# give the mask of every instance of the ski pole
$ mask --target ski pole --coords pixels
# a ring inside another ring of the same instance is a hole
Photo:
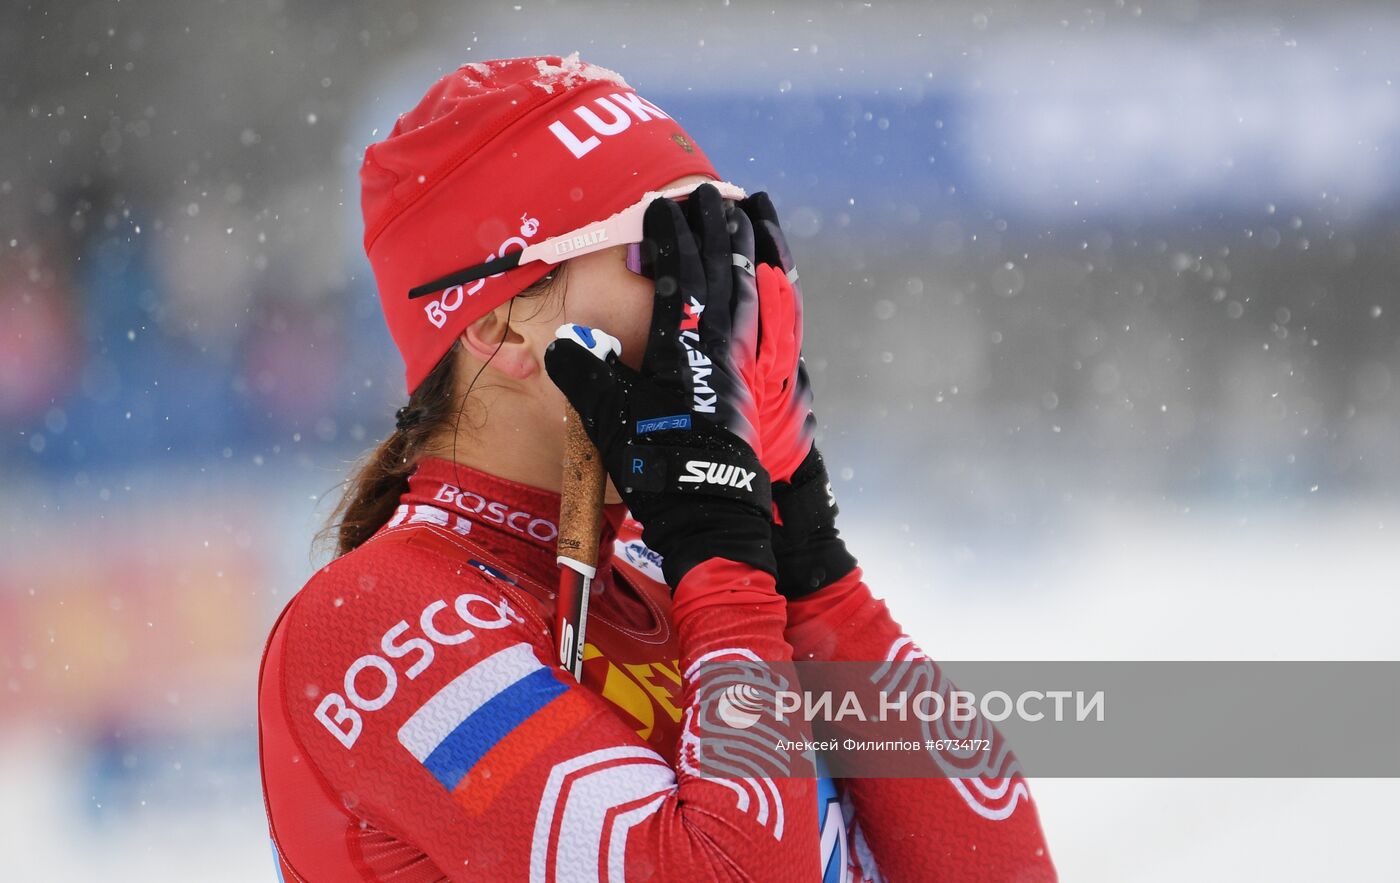
[[[568,405],[564,462],[557,547],[560,570],[559,594],[556,600],[555,623],[560,665],[581,681],[589,592],[596,570],[602,515],[605,474],[598,451],[586,434],[577,412]]]
[[[596,574],[606,474],[599,452],[588,435],[576,410],[566,404],[566,423],[557,556],[560,567],[560,589],[556,602],[554,620],[560,665],[581,682],[588,604],[591,585]],[[575,324],[565,324],[556,329],[556,337],[574,340],[601,360],[622,355],[620,343],[607,333]]]

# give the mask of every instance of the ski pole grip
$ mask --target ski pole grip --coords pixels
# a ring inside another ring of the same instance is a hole
[[[566,557],[590,567],[596,567],[601,529],[603,500],[606,475],[599,453],[588,436],[576,411],[567,405],[567,413],[557,549],[559,556]]]

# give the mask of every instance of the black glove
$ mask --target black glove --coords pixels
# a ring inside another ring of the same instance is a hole
[[[755,263],[778,267],[791,284],[791,293],[760,289],[759,297],[791,297],[794,303],[787,309],[769,309],[767,304],[760,304],[760,315],[778,317],[786,326],[768,332],[789,336],[798,353],[794,364],[790,353],[771,363],[763,359],[762,369],[780,376],[762,378],[758,383],[779,383],[778,392],[766,387],[765,401],[760,403],[760,426],[764,429],[765,458],[787,464],[802,456],[788,481],[774,482],[772,491],[781,523],[774,526],[773,539],[778,569],[778,591],[788,598],[798,598],[816,591],[851,573],[857,562],[847,550],[834,523],[838,510],[823,459],[812,441],[816,423],[811,409],[812,393],[804,362],[801,358],[803,302],[794,260],[768,194],[759,192],[738,204],[752,223]],[[766,328],[761,325],[759,331],[761,341]]]
[[[716,189],[704,184],[688,199],[685,212],[672,200],[658,199],[649,206],[644,218],[643,267],[655,280],[651,329],[640,372],[628,368],[604,345],[611,339],[580,326],[563,326],[545,353],[545,370],[577,411],[619,493],[643,528],[643,542],[664,557],[663,574],[674,589],[691,568],[713,557],[745,563],[776,576],[771,540],[771,499],[768,477],[756,454],[752,394],[731,365],[729,354],[735,268],[728,228],[745,235],[748,222],[741,211],[726,210]]]
[[[772,205],[765,193],[757,193],[738,204],[752,224],[759,325],[755,349],[757,360],[749,379],[758,401],[757,409],[763,462],[774,482],[788,481],[810,451],[817,423],[812,410],[812,390],[801,354],[803,339],[803,309],[801,288],[792,258]]]
[[[782,523],[773,526],[773,541],[778,570],[777,590],[789,599],[800,598],[833,583],[851,572],[857,565],[856,559],[848,552],[835,524],[838,508],[824,463],[814,444],[792,477],[792,481],[773,484],[772,493]]]

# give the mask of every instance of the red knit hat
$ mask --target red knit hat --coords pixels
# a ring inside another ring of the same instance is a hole
[[[388,327],[405,362],[407,390],[416,388],[469,324],[533,284],[552,268],[538,261],[433,296],[409,300],[409,289],[464,267],[479,264],[609,216],[673,180],[695,173],[718,177],[707,158],[672,118],[637,94],[616,73],[579,61],[576,53],[566,58],[551,56],[470,63],[438,80],[414,109],[400,117],[388,138],[367,148],[361,172],[365,248],[374,271]]]

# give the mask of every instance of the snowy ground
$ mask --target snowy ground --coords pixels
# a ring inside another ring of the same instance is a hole
[[[915,543],[917,512],[885,512],[883,523],[857,499],[844,503],[846,531],[874,586],[928,652],[944,659],[1368,659],[1400,658],[1400,574],[1393,549],[1400,510],[1352,503],[1263,512],[1145,505],[1077,505],[1076,512],[1098,513],[1059,526],[1055,541],[1016,549],[997,544],[952,546],[928,538]],[[1400,786],[1394,780],[1035,780],[1033,788],[1056,860],[1065,881],[1314,880],[1400,880],[1400,851],[1393,832],[1400,815]],[[211,807],[158,787],[156,801],[133,805],[119,815],[92,805],[90,759],[68,725],[0,728],[0,829],[6,832],[5,880],[165,880],[240,881],[273,879],[256,773],[250,760],[235,760],[234,775],[216,768],[185,771],[204,793],[218,796]]]

